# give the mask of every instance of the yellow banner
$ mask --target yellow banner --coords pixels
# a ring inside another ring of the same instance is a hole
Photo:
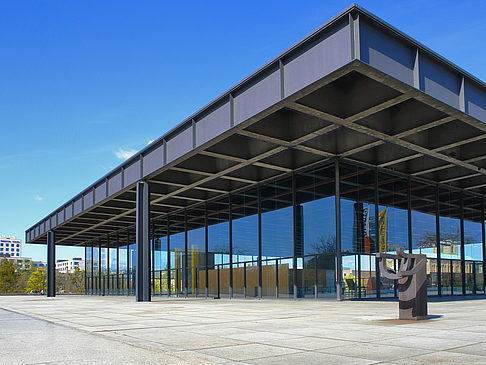
[[[386,252],[387,250],[387,209],[384,209],[383,211],[379,213],[379,217],[378,221],[379,227],[379,252]]]

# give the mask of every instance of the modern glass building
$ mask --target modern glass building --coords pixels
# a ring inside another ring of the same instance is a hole
[[[26,231],[26,242],[48,244],[49,295],[55,295],[55,245],[85,246],[86,253],[86,294],[136,295],[138,301],[150,300],[151,296],[192,296],[233,298],[376,298],[397,296],[396,283],[381,276],[375,252],[395,252],[398,247],[427,256],[428,295],[484,295],[485,260],[486,146],[486,87],[484,83],[360,7],[353,5],[171,130]],[[386,265],[397,266],[391,259]]]

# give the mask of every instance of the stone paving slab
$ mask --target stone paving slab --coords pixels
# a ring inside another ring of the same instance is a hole
[[[34,296],[0,296],[0,364],[156,364],[343,364],[486,364],[486,299],[474,298],[457,301],[432,301],[429,305],[430,321],[397,321],[398,303],[391,301],[348,301],[344,302],[301,300],[198,300],[179,298],[156,298],[150,303],[136,303],[133,297],[63,296],[53,298]]]

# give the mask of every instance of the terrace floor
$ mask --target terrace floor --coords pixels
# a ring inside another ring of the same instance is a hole
[[[156,298],[150,303],[136,303],[133,297],[63,296],[52,298],[36,296],[0,296],[0,364],[59,364],[63,363],[90,364],[152,364],[280,364],[284,363],[301,364],[486,364],[486,300],[481,297],[449,301],[432,300],[429,304],[430,320],[417,322],[397,320],[398,303],[391,301],[336,301],[246,300],[164,299]]]

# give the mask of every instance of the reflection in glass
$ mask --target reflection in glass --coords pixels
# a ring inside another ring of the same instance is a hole
[[[92,266],[92,259],[93,261],[92,254],[92,247],[86,247],[86,273],[87,283],[86,287],[87,291],[85,291],[89,294],[93,294],[93,286],[92,279],[93,275]]]
[[[126,245],[124,245],[119,247],[119,279],[120,293],[125,295],[128,294],[128,249]]]
[[[208,203],[207,207],[208,213],[208,271],[209,291],[212,296],[229,297],[230,272],[229,271],[230,256],[229,237],[229,203],[228,198],[224,198],[215,202]]]
[[[99,250],[99,246],[93,246],[93,292],[96,294],[101,294],[100,291],[100,276],[99,259],[99,255],[100,251]]]
[[[118,265],[117,258],[117,248],[115,247],[111,247],[110,246],[108,255],[109,257],[108,267],[109,267],[108,285],[109,291],[110,294],[115,295],[118,293],[117,266]],[[111,244],[115,244],[114,242]]]

